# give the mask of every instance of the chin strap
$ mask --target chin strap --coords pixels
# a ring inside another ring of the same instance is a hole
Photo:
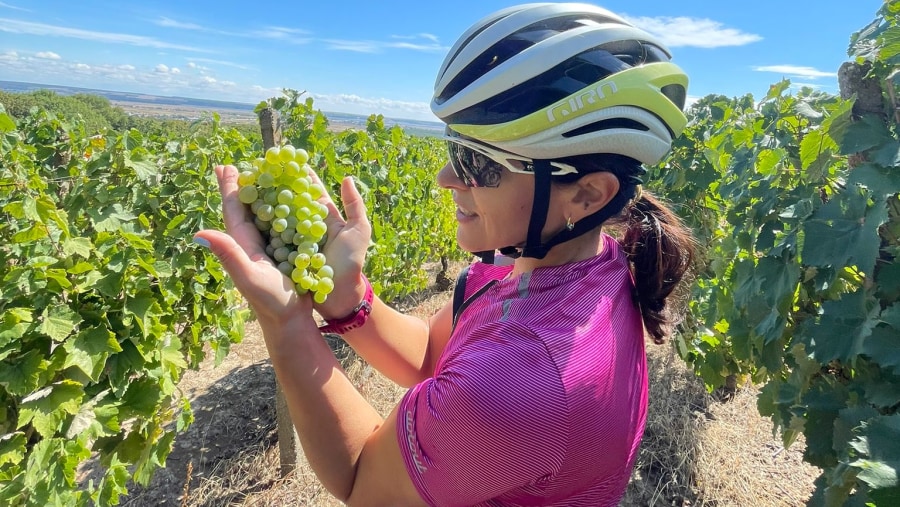
[[[549,209],[552,167],[549,160],[534,160],[535,187],[533,204],[525,247],[508,246],[500,249],[500,253],[511,258],[525,257],[543,259],[554,246],[582,235],[596,228],[613,216],[619,213],[636,194],[637,185],[641,184],[640,175],[629,176],[624,178],[620,177],[621,186],[619,192],[600,210],[576,222],[572,229],[564,229],[544,243],[541,242],[541,233],[544,227]],[[476,253],[485,263],[493,263],[494,251]]]

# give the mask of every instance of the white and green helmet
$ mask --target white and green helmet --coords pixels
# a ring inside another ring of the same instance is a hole
[[[687,121],[683,111],[688,81],[686,74],[670,60],[672,55],[658,39],[608,10],[593,5],[576,3],[531,3],[503,9],[478,21],[452,46],[437,75],[431,109],[452,132],[531,159],[556,159],[578,155],[607,153],[622,155],[649,165],[658,163],[670,150],[673,139],[681,133]]]

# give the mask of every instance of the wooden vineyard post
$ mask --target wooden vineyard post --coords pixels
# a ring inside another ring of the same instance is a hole
[[[276,377],[276,390],[275,394],[277,433],[280,457],[280,466],[281,476],[285,477],[297,468],[299,451],[299,441],[290,416],[284,394]],[[259,120],[264,150],[281,144],[281,133],[280,123],[277,111],[271,108],[266,108],[259,112]]]

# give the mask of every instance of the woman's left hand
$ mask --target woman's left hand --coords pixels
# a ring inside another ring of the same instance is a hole
[[[286,319],[307,316],[312,319],[312,301],[310,297],[297,294],[292,282],[280,272],[266,253],[261,235],[254,223],[247,206],[238,200],[238,171],[233,165],[215,167],[221,196],[225,227],[225,233],[213,230],[202,230],[195,235],[195,240],[202,244],[207,242],[212,253],[218,258],[238,289],[253,309],[261,323],[268,322],[276,325],[283,324]]]

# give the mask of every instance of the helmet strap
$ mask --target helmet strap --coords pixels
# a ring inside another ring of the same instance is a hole
[[[551,188],[551,177],[553,169],[549,160],[534,160],[534,169],[535,185],[533,203],[525,247],[508,246],[499,249],[500,253],[511,258],[525,257],[543,259],[551,248],[561,243],[568,241],[584,234],[596,228],[621,211],[625,206],[635,195],[637,186],[629,181],[626,187],[621,187],[618,193],[600,210],[574,223],[571,229],[565,228],[545,243],[541,242],[541,233],[545,224],[549,209]],[[494,251],[476,253],[485,263],[492,263],[494,258]]]

